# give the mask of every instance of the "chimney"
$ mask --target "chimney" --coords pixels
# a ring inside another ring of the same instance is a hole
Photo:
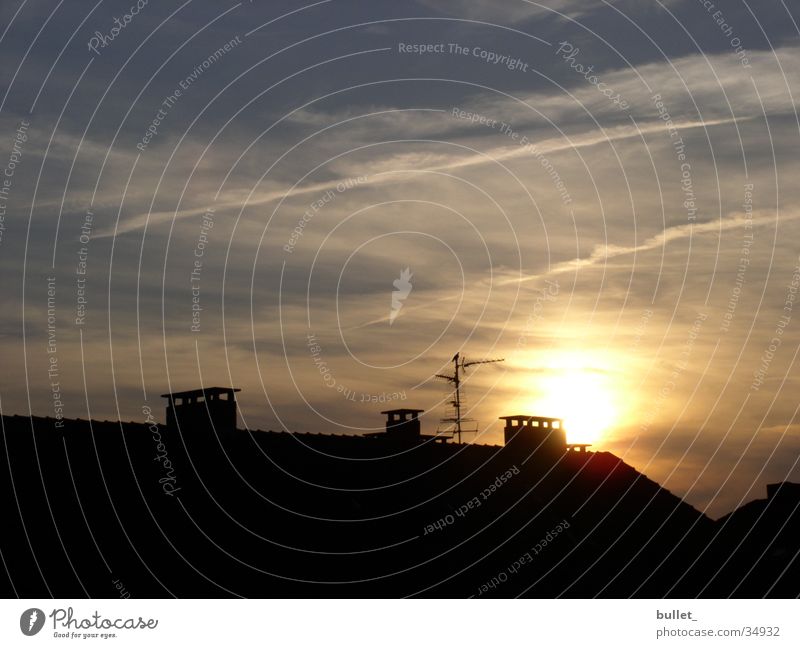
[[[791,498],[795,500],[800,500],[800,483],[786,482],[767,484],[767,496],[770,500],[779,498]]]
[[[567,451],[566,434],[562,420],[557,418],[523,415],[499,417],[505,421],[504,436],[505,446],[519,452],[534,453],[538,456],[545,456],[557,459]]]
[[[179,428],[185,434],[189,435],[203,431],[212,432],[219,434],[235,431],[237,419],[236,401],[234,394],[241,390],[236,388],[209,387],[209,388],[163,394],[162,398],[167,398],[166,421],[168,431],[177,432]]]
[[[421,435],[421,428],[420,421],[418,417],[425,410],[417,409],[395,409],[380,412],[387,416],[385,432],[386,436],[393,439],[401,440],[416,441],[420,439]]]

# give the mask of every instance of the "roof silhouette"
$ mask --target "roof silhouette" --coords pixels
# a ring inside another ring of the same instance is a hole
[[[748,505],[716,523],[609,452],[564,453],[555,459],[510,446],[443,444],[394,438],[195,427],[177,430],[153,421],[117,422],[64,419],[64,428],[55,428],[52,418],[2,416],[3,443],[0,478],[13,487],[3,489],[4,528],[0,544],[8,566],[1,591],[9,596],[64,597],[112,596],[112,575],[137,597],[183,596],[324,597],[475,596],[584,597],[796,596],[799,592],[797,573],[797,497],[791,493]]]

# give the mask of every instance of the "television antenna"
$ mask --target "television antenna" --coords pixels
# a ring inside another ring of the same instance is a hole
[[[452,399],[448,402],[452,408],[452,416],[447,416],[441,419],[440,423],[451,425],[458,439],[458,443],[461,444],[462,423],[472,420],[463,418],[461,412],[463,404],[461,392],[461,385],[466,369],[474,365],[504,362],[505,358],[483,360],[467,361],[466,358],[461,357],[459,352],[454,355],[452,359],[453,365],[453,374],[436,374],[434,377],[448,381],[453,387]]]

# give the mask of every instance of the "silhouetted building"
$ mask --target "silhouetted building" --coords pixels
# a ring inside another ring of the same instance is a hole
[[[539,455],[557,456],[562,455],[567,451],[566,434],[562,420],[557,418],[521,415],[499,417],[505,421],[504,436],[504,444],[521,452],[531,453],[535,452]]]
[[[800,483],[786,482],[779,482],[781,483],[767,484],[767,497],[771,500],[777,497],[789,497],[800,500]]]
[[[161,397],[169,399],[166,411],[166,422],[168,430],[177,432],[179,428],[189,433],[204,430],[209,431],[213,430],[219,433],[235,431],[237,419],[236,403],[234,393],[241,390],[236,388],[212,387],[165,394]]]
[[[375,434],[323,434],[236,430],[236,389],[218,387],[168,394],[167,425],[157,425],[150,416],[133,422],[66,420],[56,431],[53,418],[0,416],[0,482],[14,487],[0,489],[0,510],[4,511],[0,555],[11,557],[0,572],[0,593],[7,598],[65,598],[118,595],[108,571],[130,591],[144,597],[173,596],[194,597],[245,596],[386,598],[391,596],[612,597],[797,596],[800,591],[800,510],[797,484],[770,485],[770,498],[749,502],[716,523],[609,452],[588,452],[568,443],[561,419],[522,415],[504,417],[506,446],[444,443],[444,437],[422,434],[421,409],[385,410],[386,428]]]
[[[13,558],[0,573],[0,594],[27,598],[117,595],[108,569],[138,596],[220,597],[225,595],[299,597],[479,596],[589,597],[797,596],[800,510],[790,496],[750,502],[717,524],[608,452],[568,452],[561,420],[526,416],[507,417],[507,446],[431,442],[423,433],[421,410],[391,410],[379,435],[294,433],[230,429],[235,422],[234,389],[216,389],[171,393],[167,427],[148,422],[66,420],[56,433],[53,418],[0,416],[0,481],[15,488],[0,488],[0,509],[5,511],[0,553]],[[532,561],[522,565],[521,558],[547,537],[555,537]],[[531,457],[516,450],[540,446],[554,454]],[[221,429],[218,435],[208,433],[211,424]]]

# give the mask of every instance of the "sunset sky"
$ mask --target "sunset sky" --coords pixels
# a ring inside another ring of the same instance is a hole
[[[132,0],[85,4],[14,0],[0,4],[0,217],[2,413],[144,421],[143,405],[160,411],[162,392],[216,385],[240,387],[241,425],[254,428],[355,434],[381,428],[384,408],[424,408],[423,431],[433,433],[443,415],[447,384],[432,377],[448,371],[456,351],[472,360],[504,358],[505,362],[467,369],[466,402],[480,428],[477,443],[501,443],[503,414],[534,414],[565,418],[569,440],[611,452],[714,517],[765,493],[765,483],[800,478],[797,353],[800,349],[800,151],[798,11],[788,3],[712,2],[419,0],[404,2],[145,2],[128,21]]]

